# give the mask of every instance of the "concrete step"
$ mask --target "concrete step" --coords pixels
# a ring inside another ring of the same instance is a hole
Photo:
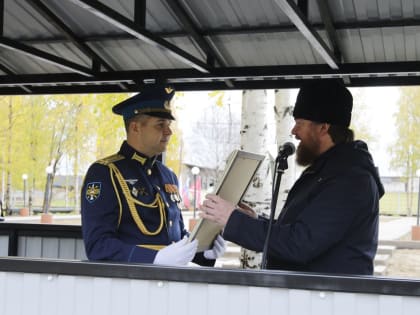
[[[393,245],[379,245],[377,251],[377,255],[380,254],[384,254],[392,256],[393,252],[395,251],[397,247]]]
[[[238,258],[240,257],[241,247],[238,246],[238,245],[231,243],[227,243],[226,251],[225,252],[223,256],[223,258],[228,258],[226,259],[233,258]]]
[[[374,270],[374,275],[381,276],[386,275],[386,266],[384,265],[375,265]]]
[[[386,266],[388,263],[388,261],[391,256],[387,254],[377,254],[375,257],[374,261],[374,265],[377,266]]]
[[[216,262],[215,267],[221,268],[234,269],[238,269],[240,268],[240,264],[239,259],[225,259],[221,258],[223,259],[218,259]]]
[[[226,250],[224,255],[216,261],[216,267],[223,268],[235,269],[240,268],[240,261],[239,259],[241,251],[241,247],[231,242],[227,242]],[[377,254],[374,261],[375,269],[374,273],[378,275],[385,275],[386,267],[390,258],[395,250],[396,250],[396,246],[390,245],[379,245],[378,248]]]

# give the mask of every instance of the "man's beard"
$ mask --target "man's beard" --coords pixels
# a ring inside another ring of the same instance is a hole
[[[305,144],[301,141],[298,146],[296,154],[296,161],[299,165],[303,166],[307,166],[312,164],[319,155],[319,143],[315,141],[308,143],[310,144]]]

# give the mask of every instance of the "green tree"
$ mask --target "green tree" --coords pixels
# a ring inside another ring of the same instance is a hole
[[[88,165],[94,161],[117,151],[121,142],[125,137],[125,133],[122,118],[112,113],[111,109],[113,105],[127,98],[128,94],[86,94],[82,95],[55,95],[33,96],[6,96],[0,97],[0,109],[5,114],[0,117],[0,144],[3,149],[0,154],[0,168],[2,183],[1,187],[3,197],[7,189],[8,208],[13,195],[13,191],[17,189],[22,190],[23,186],[22,174],[28,174],[29,201],[32,201],[32,193],[34,189],[40,189],[51,190],[52,180],[46,188],[46,167],[51,166],[53,170],[52,179],[57,170],[66,166],[66,174],[73,173],[75,179],[84,173]],[[78,199],[80,194],[73,192],[73,197]],[[51,196],[50,194],[45,203],[47,205]]]
[[[391,155],[391,166],[399,170],[403,173],[408,194],[407,195],[408,215],[411,215],[411,211],[414,202],[413,199],[414,197],[412,193],[414,189],[413,184],[413,179],[415,178],[416,170],[420,168],[420,144],[419,140],[420,130],[420,89],[416,87],[400,87],[400,98],[398,102],[399,109],[394,116],[395,118],[397,138],[393,144],[388,148]]]

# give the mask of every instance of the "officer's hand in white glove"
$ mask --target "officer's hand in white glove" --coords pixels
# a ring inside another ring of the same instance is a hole
[[[185,266],[192,260],[196,253],[198,245],[198,240],[191,241],[193,242],[188,242],[188,238],[185,237],[179,241],[168,246],[158,251],[156,255],[153,263],[159,265]]]
[[[218,235],[213,244],[213,248],[208,250],[204,251],[204,257],[207,259],[216,259],[220,257],[225,253],[226,247],[226,243],[222,236],[220,235]]]

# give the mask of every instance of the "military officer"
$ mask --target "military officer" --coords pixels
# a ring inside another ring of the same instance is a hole
[[[181,212],[178,206],[181,200],[178,188],[178,180],[175,174],[157,159],[158,155],[165,151],[172,133],[170,126],[174,118],[169,104],[176,91],[166,86],[152,85],[146,87],[138,94],[114,106],[113,112],[123,117],[127,136],[118,153],[97,161],[91,165],[85,177],[81,195],[82,229],[86,252],[89,260],[108,260],[112,261],[150,263],[168,265],[185,265],[192,261],[201,265],[214,266],[215,260],[225,252],[225,243],[221,235],[216,239],[213,248],[202,253],[196,253],[197,241],[189,242],[186,238],[188,234],[185,228]]]

